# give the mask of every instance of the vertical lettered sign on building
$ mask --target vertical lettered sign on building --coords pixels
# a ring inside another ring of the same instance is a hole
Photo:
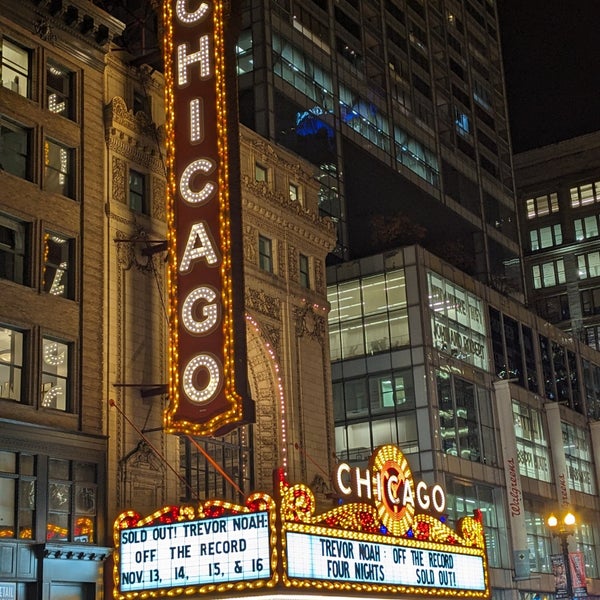
[[[169,404],[164,416],[165,429],[170,432],[203,435],[221,434],[254,418],[253,407],[247,392],[245,327],[243,307],[243,278],[238,126],[235,82],[234,17],[225,10],[231,3],[215,0],[164,0],[163,5],[168,182],[167,205],[169,245],[168,269],[170,334],[169,353]]]

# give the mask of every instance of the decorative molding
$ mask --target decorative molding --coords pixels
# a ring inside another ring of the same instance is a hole
[[[153,273],[155,265],[152,263],[156,256],[144,256],[139,250],[144,247],[144,242],[147,236],[143,230],[139,230],[136,234],[128,235],[121,231],[116,231],[117,261],[122,270],[127,271],[133,268],[142,273],[148,274]]]
[[[326,294],[326,287],[324,274],[323,261],[318,258],[314,258],[314,262],[315,286],[315,291],[320,294]]]
[[[120,461],[128,471],[131,469],[135,469],[156,472],[161,472],[164,470],[164,466],[158,458],[153,450],[144,440],[140,440],[140,441],[134,450],[124,457]]]
[[[268,316],[279,321],[281,320],[281,300],[268,295],[264,291],[250,288],[247,287],[245,297],[246,304],[247,308]]]
[[[126,196],[126,174],[127,169],[125,161],[113,155],[112,160],[112,198],[116,201],[122,204],[126,204],[127,199]]]
[[[129,110],[124,99],[116,95],[104,108],[104,120],[106,129],[114,128],[117,125],[127,129],[135,135],[146,137],[153,141],[154,145],[158,143],[163,144],[166,140],[164,127],[159,127],[153,123],[149,116],[141,110],[134,115],[133,110]]]
[[[299,274],[298,261],[299,261],[297,249],[292,245],[288,244],[287,248],[288,252],[287,260],[288,272],[288,279],[293,282],[298,283],[299,279]]]
[[[243,253],[245,262],[255,265],[258,265],[258,234],[256,228],[244,222],[243,229]]]
[[[33,26],[33,30],[35,34],[39,36],[41,40],[51,43],[55,43],[57,38],[51,25],[49,20],[43,17],[34,22]]]
[[[315,313],[311,305],[293,308],[293,315],[296,337],[299,338],[306,336],[317,341],[323,345],[325,341],[326,329],[326,322],[324,317]]]
[[[153,177],[151,186],[152,194],[151,216],[156,219],[166,222],[166,183],[163,178]]]

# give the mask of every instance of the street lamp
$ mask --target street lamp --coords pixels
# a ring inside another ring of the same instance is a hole
[[[573,589],[569,556],[569,546],[568,537],[573,534],[577,521],[575,515],[569,511],[558,517],[552,513],[547,519],[547,524],[553,536],[558,537],[561,542],[561,548],[565,573],[566,591],[568,600],[573,600]]]

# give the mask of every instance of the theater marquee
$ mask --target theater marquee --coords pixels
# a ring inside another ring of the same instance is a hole
[[[115,523],[115,600],[163,596],[188,595],[216,591],[228,595],[249,589],[259,598],[263,591],[270,598],[304,592],[329,590],[332,595],[355,592],[378,594],[489,599],[490,589],[481,512],[462,518],[454,530],[444,522],[445,492],[439,484],[429,486],[422,481],[415,482],[405,457],[397,447],[388,445],[376,449],[367,470],[340,464],[334,476],[341,504],[323,513],[317,513],[314,493],[304,484],[290,485],[282,475],[278,478],[276,500],[263,493],[254,493],[242,507],[217,500],[207,501],[199,507],[167,507],[144,519],[133,513],[123,513]]]
[[[170,262],[168,270],[170,323],[169,376],[169,405],[165,413],[165,427],[168,432],[207,435],[224,433],[239,424],[253,420],[253,404],[247,399],[245,332],[243,309],[243,281],[241,215],[241,203],[239,185],[239,147],[235,106],[235,69],[230,68],[232,26],[224,12],[224,1],[165,0],[163,4],[167,146],[169,179],[167,205]]]

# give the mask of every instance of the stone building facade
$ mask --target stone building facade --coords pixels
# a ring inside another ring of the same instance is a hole
[[[0,520],[0,584],[15,598],[104,597],[103,571],[109,583],[113,522],[118,513],[131,509],[145,515],[161,507],[213,497],[236,499],[256,489],[272,492],[274,471],[283,466],[291,480],[307,481],[326,494],[325,478],[333,459],[333,423],[329,383],[325,257],[336,241],[332,223],[318,216],[318,185],[308,164],[245,129],[241,132],[243,235],[248,351],[249,392],[257,407],[257,421],[220,438],[196,440],[163,433],[161,417],[166,406],[168,319],[166,268],[166,238],[163,76],[134,61],[114,43],[125,26],[89,2],[7,1],[0,16],[1,81],[0,90]]]

